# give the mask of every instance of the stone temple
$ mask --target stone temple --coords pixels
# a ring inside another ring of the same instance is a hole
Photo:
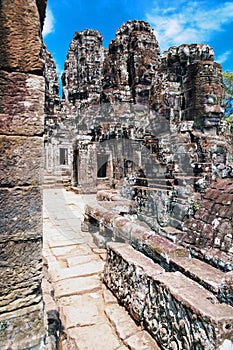
[[[102,282],[145,334],[156,345],[136,347],[119,331],[120,343],[111,347],[101,344],[101,349],[146,349],[202,349],[231,350],[233,345],[233,277],[232,273],[233,233],[232,223],[233,205],[233,138],[228,124],[224,121],[225,95],[221,66],[215,62],[213,49],[205,44],[184,44],[161,53],[156,36],[149,24],[143,21],[128,21],[116,30],[116,36],[110,43],[108,49],[103,47],[101,33],[92,29],[76,32],[69,46],[62,76],[62,98],[59,97],[58,77],[52,55],[43,44],[41,36],[46,4],[43,0],[23,1],[15,0],[7,4],[4,0],[0,6],[0,42],[3,49],[0,56],[1,194],[1,236],[0,271],[1,275],[0,314],[0,345],[3,350],[44,349],[55,350],[61,334],[64,349],[85,349],[77,345],[74,333],[67,331],[63,322],[65,303],[61,304],[54,284],[50,288],[49,297],[58,307],[51,308],[41,290],[42,272],[42,189],[44,172],[44,188],[63,186],[77,196],[96,198],[86,204],[81,227],[83,236],[90,234],[99,251],[107,255],[102,273]],[[44,256],[44,279],[49,286],[51,282],[51,267]],[[67,263],[69,257],[63,257],[62,263]],[[23,16],[17,16],[17,6]],[[28,41],[23,39],[27,31]]]

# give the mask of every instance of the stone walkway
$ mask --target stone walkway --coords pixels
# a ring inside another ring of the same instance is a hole
[[[44,242],[43,253],[45,264],[47,268],[43,282],[43,289],[46,311],[50,312],[54,310],[58,311],[63,330],[59,349],[66,350],[124,350],[128,349],[135,350],[159,350],[158,346],[148,333],[135,324],[125,309],[118,304],[115,298],[102,282],[102,276],[106,253],[105,249],[100,249],[94,244],[90,233],[81,231],[81,225],[85,204],[95,201],[95,195],[77,195],[62,188],[44,189]]]

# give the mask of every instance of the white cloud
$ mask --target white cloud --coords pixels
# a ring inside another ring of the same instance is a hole
[[[159,41],[162,50],[164,50],[171,46],[186,43],[204,43],[210,39],[213,34],[224,30],[223,25],[233,22],[233,1],[222,1],[221,3],[208,0],[199,1],[185,0],[176,1],[176,7],[169,7],[170,0],[161,0],[160,5],[155,6],[151,12],[146,14],[146,20],[154,27],[157,38]]]
[[[54,16],[51,9],[48,7],[46,11],[46,15],[44,24],[43,29],[43,37],[44,37],[53,32],[54,30],[54,25],[55,19],[54,21]]]
[[[216,59],[217,62],[221,64],[227,61],[229,57],[232,53],[232,51],[230,50],[228,50],[218,56]]]

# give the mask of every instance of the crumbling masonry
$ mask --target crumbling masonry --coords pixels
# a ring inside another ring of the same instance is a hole
[[[170,48],[161,55],[159,45],[149,24],[142,21],[128,21],[118,29],[107,51],[102,45],[102,35],[97,31],[88,29],[76,33],[69,47],[62,77],[63,97],[59,102],[57,87],[57,80],[51,55],[45,51],[47,72],[45,76],[50,89],[46,99],[46,174],[70,183],[70,188],[79,193],[97,193],[98,204],[87,205],[84,226],[92,232],[95,241],[99,246],[108,248],[108,256],[104,276],[104,281],[136,321],[141,323],[152,335],[162,349],[228,349],[232,344],[232,239],[232,202],[233,198],[232,171],[232,135],[227,123],[223,121],[225,100],[221,66],[215,62],[213,49],[205,44],[182,45]],[[115,240],[122,243],[107,243]]]
[[[213,49],[204,44],[183,45],[170,48],[161,55],[159,45],[149,24],[142,21],[129,21],[118,29],[107,50],[102,45],[102,35],[97,31],[88,29],[76,33],[70,44],[62,78],[63,98],[59,98],[56,68],[51,55],[42,44],[41,33],[45,12],[46,0],[0,2],[0,42],[1,46],[0,69],[1,157],[1,248],[0,341],[1,349],[24,349],[42,346],[45,334],[41,289],[42,267],[42,190],[44,113],[45,117],[45,176],[54,175],[62,181],[65,177],[71,188],[79,193],[97,192],[98,203],[86,207],[84,227],[92,230],[94,239],[101,247],[107,244],[108,254],[103,280],[135,320],[148,330],[162,349],[227,349],[232,346],[232,204],[233,195],[232,176],[232,135],[223,119],[224,109],[224,93],[221,66],[214,61]]]

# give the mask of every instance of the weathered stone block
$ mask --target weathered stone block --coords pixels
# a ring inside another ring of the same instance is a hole
[[[165,271],[158,265],[153,262],[153,261],[134,249],[130,245],[119,243],[108,243],[108,256],[104,271],[104,279],[108,287],[113,293],[129,311],[135,320],[140,321],[143,314],[144,302],[145,297],[149,291],[145,276],[152,274],[160,274]]]
[[[10,187],[22,185],[37,185],[42,184],[43,170],[43,143],[42,138],[34,137],[14,137],[0,136],[0,181],[2,186],[6,186]]]
[[[0,32],[0,45],[1,49],[0,66],[1,69],[6,69],[28,72],[42,73],[43,67],[43,61],[41,58],[41,49],[42,43],[40,35],[40,20],[36,0],[18,0],[16,1],[5,1],[1,2],[0,15],[0,21],[1,25]],[[18,14],[20,9],[20,15]]]
[[[44,130],[44,98],[45,90],[44,77],[16,72],[9,72],[1,70],[0,73],[0,132],[3,134],[34,135],[41,135]]]
[[[28,187],[18,187],[10,189],[8,188],[4,188],[0,189],[0,216],[1,220],[0,231],[0,242],[4,243],[10,240],[22,240],[41,238],[42,234],[42,191],[39,187],[30,186]]]
[[[44,328],[44,323],[43,306],[41,301],[40,303],[34,306],[29,307],[20,309],[14,312],[1,314],[0,319],[0,346],[1,350],[9,350],[30,349],[37,345],[39,349],[42,344],[45,333]]]
[[[68,340],[73,339],[75,342],[75,347],[73,348],[70,345],[69,349],[79,349],[100,350],[112,350],[119,349],[121,344],[114,332],[110,325],[102,323],[98,324],[92,325],[91,326],[71,328],[68,330],[67,335]]]
[[[147,328],[155,338],[159,344],[164,350],[171,346],[179,349],[190,348],[207,349],[223,349],[221,347],[226,339],[232,346],[232,326],[233,316],[231,307],[223,304],[219,304],[213,295],[193,281],[176,272],[177,273],[166,273],[151,279],[150,292],[147,297],[145,304],[145,323]]]
[[[19,242],[12,241],[0,244],[1,253],[0,270],[0,277],[1,281],[0,292],[0,313],[12,311],[28,306],[36,304],[41,300],[42,257],[41,259],[42,242],[41,238],[36,240],[27,240]]]
[[[166,270],[170,270],[170,259],[177,257],[188,257],[189,255],[188,251],[184,248],[170,241],[164,237],[155,234],[142,241],[138,240],[136,243],[132,243],[137,247],[137,249],[144,253],[155,261],[161,264]]]
[[[165,350],[174,348],[178,350],[198,348],[202,350],[207,349],[224,349],[226,344],[232,347],[232,327],[233,315],[231,306],[220,304],[214,295],[192,280],[186,277],[179,272],[161,272],[156,264],[150,261],[151,268],[148,269],[148,261],[140,258],[142,254],[135,251],[133,254],[138,255],[138,259],[132,256],[132,248],[124,244],[114,243],[108,244],[108,256],[104,274],[104,279],[108,286],[125,307],[127,308],[134,319],[142,322],[157,342],[160,347]]]
[[[171,260],[172,271],[179,271],[188,277],[196,281],[207,289],[212,292],[216,295],[218,295],[222,281],[225,276],[224,272],[221,271],[197,259],[193,258],[185,257],[175,258]]]

